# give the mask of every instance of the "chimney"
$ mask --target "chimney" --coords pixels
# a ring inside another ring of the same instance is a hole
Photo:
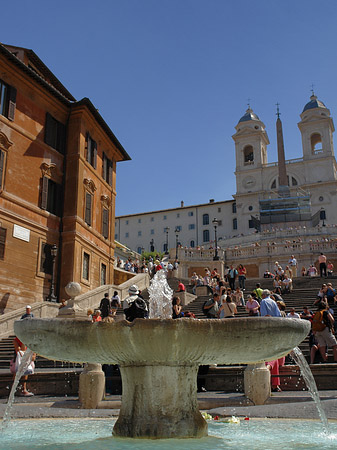
[[[214,199],[210,199],[209,202],[210,203],[214,203]]]
[[[184,206],[184,201],[181,201],[181,208],[185,207]]]

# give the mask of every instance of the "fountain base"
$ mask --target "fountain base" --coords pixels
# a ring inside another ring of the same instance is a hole
[[[144,438],[199,438],[207,436],[207,424],[198,409],[197,394],[197,376],[198,366],[175,366],[156,365],[152,366],[120,366],[123,387],[122,402],[119,417],[113,429],[113,435],[121,437]]]

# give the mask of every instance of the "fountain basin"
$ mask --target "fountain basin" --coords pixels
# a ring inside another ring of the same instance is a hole
[[[305,320],[277,318],[252,318],[213,320],[173,319],[137,319],[131,323],[124,321],[112,323],[93,323],[86,321],[74,321],[70,319],[42,319],[24,320],[16,322],[14,327],[16,335],[32,350],[45,357],[70,361],[120,365],[123,387],[122,404],[119,417],[114,427],[114,434],[125,437],[145,437],[160,438],[183,437],[201,437],[207,435],[207,426],[198,409],[196,380],[198,365],[253,363],[275,359],[285,355],[302,341],[309,332],[310,324]]]

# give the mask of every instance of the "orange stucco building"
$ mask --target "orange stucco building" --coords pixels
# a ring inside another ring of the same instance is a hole
[[[54,265],[55,294],[58,299],[64,297],[64,287],[70,281],[80,282],[83,293],[100,285],[114,283],[114,238],[116,183],[116,163],[130,158],[111,130],[88,98],[77,101],[51,72],[32,50],[0,44],[0,314],[19,308],[26,304],[48,299]],[[52,259],[52,245],[57,246],[57,257]]]

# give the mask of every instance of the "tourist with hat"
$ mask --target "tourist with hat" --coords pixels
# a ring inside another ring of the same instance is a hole
[[[128,290],[129,296],[126,297],[123,301],[123,310],[125,314],[125,310],[127,310],[133,301],[134,302],[138,297],[139,289],[137,285],[131,285]]]
[[[25,319],[28,318],[30,319],[34,318],[34,314],[31,311],[31,307],[32,306],[28,305],[26,307],[26,313],[21,316],[21,319]]]

